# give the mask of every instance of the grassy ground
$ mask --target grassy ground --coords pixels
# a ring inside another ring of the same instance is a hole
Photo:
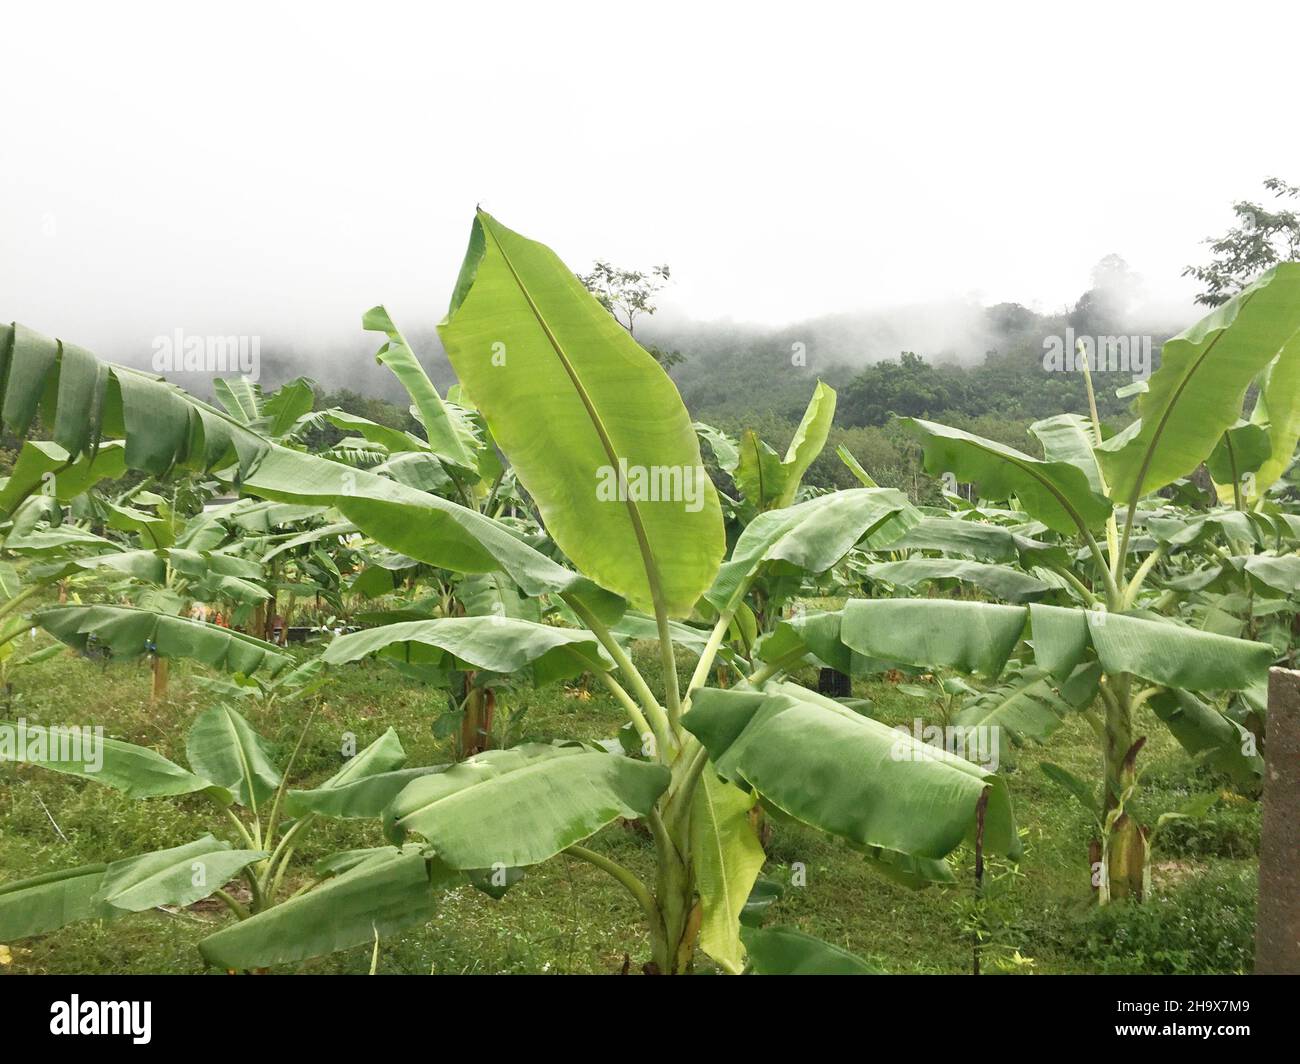
[[[983,967],[1033,972],[1230,972],[1248,969],[1252,950],[1258,821],[1257,806],[1226,795],[1202,822],[1170,830],[1155,857],[1156,898],[1145,906],[1092,907],[1087,853],[1088,813],[1038,771],[1038,761],[1050,760],[1091,781],[1098,775],[1092,735],[1076,717],[1044,747],[1020,749],[1008,777],[1027,853],[1017,869],[993,864],[987,904],[992,936]],[[619,886],[591,865],[559,857],[530,873],[499,902],[467,887],[448,895],[434,923],[381,944],[380,972],[615,972],[628,954],[636,966],[648,953],[635,906]],[[767,923],[789,924],[874,959],[892,972],[966,972],[970,966],[971,855],[958,855],[960,886],[912,893],[871,872],[853,851],[811,831],[783,825],[773,830],[764,875],[786,886]],[[134,801],[104,787],[22,765],[0,765],[0,882],[180,844],[207,832],[228,835],[221,820],[201,798]],[[169,702],[149,705],[149,671],[144,663],[102,665],[69,654],[13,671],[4,719],[50,724],[102,724],[108,736],[147,745],[184,764],[184,731],[209,701],[184,665],[173,665]],[[194,943],[230,918],[210,901],[181,912],[154,912],[83,924],[10,946],[5,973],[198,972],[204,970]],[[447,746],[434,738],[430,723],[445,705],[443,697],[373,662],[340,672],[323,692],[295,774],[308,786],[337,770],[344,732],[356,733],[358,748],[394,726],[415,765],[447,761]],[[522,733],[531,738],[612,737],[623,718],[611,698],[593,685],[589,699],[561,686],[513,695]],[[1141,813],[1144,822],[1221,783],[1199,774],[1154,717],[1147,716]],[[304,883],[311,863],[337,850],[382,843],[377,828],[351,823],[317,825],[294,870]],[[630,824],[607,827],[590,844],[642,873],[650,872],[650,841]],[[302,729],[304,710],[269,711],[253,703],[244,712],[286,757]],[[928,708],[885,682],[857,687],[888,723],[909,723]],[[366,972],[371,964],[368,946],[304,964],[298,971]]]

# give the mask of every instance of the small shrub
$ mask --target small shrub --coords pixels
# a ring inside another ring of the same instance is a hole
[[[1087,966],[1106,974],[1204,974],[1248,972],[1252,968],[1257,890],[1256,871],[1251,867],[1217,869],[1199,873],[1176,886],[1154,895],[1141,905],[1118,903],[1093,910],[1078,924],[1079,950]]]

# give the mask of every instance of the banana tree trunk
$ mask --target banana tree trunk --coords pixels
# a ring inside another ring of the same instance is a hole
[[[703,911],[695,898],[694,878],[689,856],[689,840],[684,847],[678,841],[666,849],[660,848],[656,881],[655,897],[660,913],[660,925],[651,929],[651,962],[643,969],[648,974],[690,974]],[[687,854],[684,858],[678,852]]]
[[[469,690],[465,699],[459,739],[461,757],[468,757],[491,748],[490,740],[495,704],[495,692],[488,688],[473,687],[473,674],[466,674],[466,684]]]
[[[167,700],[168,690],[169,664],[167,659],[154,655],[152,663],[152,678],[151,703],[158,703]]]
[[[1137,784],[1136,758],[1145,742],[1145,737],[1134,739],[1131,702],[1127,676],[1116,682],[1114,694],[1107,704],[1103,758],[1105,787],[1104,820],[1099,888],[1099,899],[1102,904],[1119,899],[1142,900],[1146,894],[1148,837],[1149,832],[1129,814],[1128,806]]]

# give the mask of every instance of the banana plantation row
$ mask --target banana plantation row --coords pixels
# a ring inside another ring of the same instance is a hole
[[[928,420],[906,419],[932,475],[963,486],[940,507],[917,507],[841,452],[862,487],[821,493],[801,481],[827,441],[837,397],[820,383],[784,456],[750,432],[738,440],[690,419],[670,378],[549,249],[478,213],[450,309],[438,329],[460,383],[441,396],[382,306],[362,323],[385,337],[377,355],[407,390],[421,433],[400,431],[336,409],[315,410],[311,383],[300,379],[267,394],[249,381],[217,380],[219,406],[16,324],[0,331],[0,414],[22,447],[1,490],[0,653],[7,674],[24,660],[18,637],[37,627],[92,659],[151,658],[156,698],[166,697],[167,662],[185,658],[220,673],[202,681],[211,703],[190,722],[182,766],[145,747],[24,721],[5,722],[0,758],[74,775],[145,801],[208,800],[213,832],[182,846],[0,883],[0,943],[51,933],[69,923],[219,898],[230,919],[199,944],[206,963],[233,971],[296,963],[428,923],[447,889],[468,883],[498,897],[537,864],[559,857],[593,863],[634,897],[649,935],[648,973],[689,973],[701,953],[726,972],[868,972],[868,962],[793,929],[765,925],[753,891],[765,859],[761,820],[804,823],[843,841],[884,876],[916,888],[953,881],[958,848],[1015,860],[1021,853],[1011,790],[990,753],[1045,742],[1074,714],[1085,719],[1097,746],[1094,778],[1044,768],[1090,811],[1096,831],[1076,844],[1092,861],[1099,905],[1149,895],[1151,846],[1164,823],[1204,811],[1203,798],[1142,824],[1132,812],[1148,722],[1161,721],[1184,749],[1253,799],[1261,786],[1267,668],[1293,660],[1300,521],[1293,459],[1300,430],[1300,263],[1283,263],[1164,346],[1158,371],[1132,387],[1135,417],[1126,427],[1067,413],[1034,424],[1038,457]],[[238,711],[248,694],[306,719],[334,671],[371,656],[443,693],[453,708],[435,725],[456,740],[453,764],[409,765],[395,730],[345,756],[327,781],[308,787]],[[604,686],[624,714],[588,740],[492,747],[494,707],[515,688],[584,679]],[[959,741],[940,746],[881,724],[863,699],[824,696],[793,680],[812,666],[850,676],[933,677]],[[379,822],[389,845],[347,850],[304,870],[294,856],[312,826],[327,818]],[[618,818],[642,822],[654,846],[654,874],[644,878],[583,843]],[[295,607],[325,602],[337,619],[302,653],[287,648]],[[310,453],[304,439],[326,423],[346,435],[325,453]],[[651,645],[662,666],[649,680],[629,648]]]

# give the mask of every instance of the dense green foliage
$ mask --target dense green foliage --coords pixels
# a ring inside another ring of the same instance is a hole
[[[65,730],[0,721],[3,758],[180,810],[206,800],[220,832],[0,882],[0,939],[27,940],[71,924],[218,900],[234,917],[197,943],[207,964],[252,971],[373,945],[427,925],[467,887],[498,901],[560,859],[604,872],[634,903],[650,974],[686,974],[707,962],[735,975],[882,971],[876,959],[769,919],[784,886],[763,875],[792,829],[848,849],[853,862],[910,891],[947,890],[975,875],[974,892],[953,904],[975,970],[1030,964],[1016,942],[1014,884],[1044,839],[1017,825],[1013,787],[1049,787],[1074,803],[1069,845],[1092,866],[1078,887],[1104,907],[1150,900],[1163,854],[1252,850],[1250,826],[1214,810],[1257,798],[1264,766],[1263,684],[1270,663],[1293,661],[1300,534],[1293,466],[1300,428],[1300,263],[1279,263],[1147,359],[1149,337],[1122,337],[1133,382],[1120,389],[1102,347],[1120,312],[1127,268],[1111,258],[1071,314],[1056,320],[998,307],[980,328],[1008,345],[967,370],[906,354],[833,386],[820,380],[790,409],[780,388],[741,421],[702,422],[625,320],[549,249],[478,211],[440,337],[458,380],[443,395],[383,305],[361,319],[410,407],[320,391],[300,377],[271,390],[246,379],[216,379],[214,403],[16,324],[0,330],[0,416],[18,452],[0,488],[0,668],[5,678],[45,664],[51,652],[21,643],[39,628],[95,663],[149,662],[152,706],[171,705],[171,665],[200,664],[209,705],[182,725],[184,760],[118,737],[82,749]],[[323,780],[301,759],[330,700],[371,660],[424,690],[429,733],[451,762],[414,762],[391,724],[362,744],[347,730]],[[587,734],[533,733],[536,692],[568,683],[583,701],[598,684],[619,713]],[[1193,759],[1192,787],[1145,780],[1151,757],[1170,738]],[[1244,965],[1239,951],[1175,950],[1136,961],[1187,970]],[[611,856],[598,842],[623,823],[646,833],[645,853]],[[363,829],[304,868],[310,838],[338,839],[339,824]],[[1136,955],[1163,925],[1160,913],[1132,923]],[[1060,749],[1029,783],[1027,747]],[[1100,771],[1079,770],[1080,745],[1099,755]],[[896,694],[915,701],[917,716],[898,720]],[[792,859],[790,885],[804,886],[808,863]],[[791,366],[805,369],[807,345],[793,340]]]

